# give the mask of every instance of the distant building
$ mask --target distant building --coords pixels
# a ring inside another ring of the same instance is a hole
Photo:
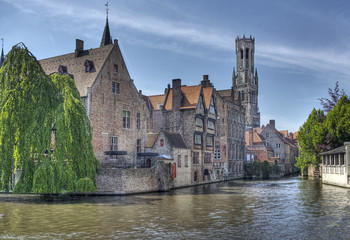
[[[138,154],[144,151],[144,142],[146,138],[146,134],[151,131],[151,122],[150,111],[141,93],[137,91],[133,81],[130,76],[118,44],[117,39],[112,42],[107,17],[100,47],[93,49],[84,49],[84,42],[77,39],[75,52],[46,59],[40,60],[41,65],[47,74],[55,73],[68,74],[74,78],[75,83],[85,107],[92,126],[93,137],[92,142],[96,157],[100,160],[103,166],[115,166],[126,167],[134,166],[140,157]]]
[[[282,174],[290,174],[298,171],[298,169],[294,166],[296,162],[296,158],[298,155],[298,148],[296,144],[288,137],[286,137],[275,128],[275,120],[270,120],[269,124],[256,131],[263,137],[264,144],[268,147],[272,149],[274,154],[274,157],[279,158],[280,162],[282,166]]]

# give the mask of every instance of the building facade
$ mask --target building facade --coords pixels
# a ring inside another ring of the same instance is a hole
[[[124,167],[133,166],[136,162],[138,157],[138,153],[144,151],[144,142],[146,135],[151,129],[151,122],[150,111],[144,100],[142,95],[136,88],[132,79],[131,79],[118,44],[117,40],[112,41],[109,31],[108,17],[102,38],[100,47],[93,49],[84,49],[84,42],[77,39],[75,52],[51,58],[40,60],[40,63],[47,74],[58,72],[62,74],[70,74],[73,78],[82,100],[85,105],[87,113],[91,123],[93,136],[92,141],[96,157],[101,161],[102,166],[109,165]]]

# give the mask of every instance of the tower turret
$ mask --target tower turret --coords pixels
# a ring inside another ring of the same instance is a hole
[[[260,115],[258,107],[258,83],[257,72],[256,68],[254,74],[254,64],[255,42],[255,38],[251,36],[247,39],[243,34],[243,38],[237,37],[235,42],[236,44],[236,64],[237,74],[233,71],[235,78],[233,81],[232,86],[239,94],[241,102],[245,109],[246,113],[246,127],[260,127]]]
[[[105,4],[106,8],[106,23],[103,34],[101,42],[100,47],[102,47],[109,44],[112,44],[112,38],[111,38],[109,26],[108,21],[108,13],[109,9],[108,6],[108,2]]]
[[[2,44],[2,50],[0,60],[0,68],[1,68],[4,61],[4,51],[3,53],[4,40],[5,39],[1,38]]]

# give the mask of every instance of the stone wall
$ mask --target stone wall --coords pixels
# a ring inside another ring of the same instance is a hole
[[[152,168],[130,169],[115,168],[113,169],[102,169],[98,177],[97,184],[99,193],[125,194],[132,193],[150,192],[159,191],[165,191],[170,189],[170,181],[171,181],[168,164],[162,161],[158,161],[156,165]]]

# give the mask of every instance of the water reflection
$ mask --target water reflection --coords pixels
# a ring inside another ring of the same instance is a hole
[[[277,181],[236,181],[179,189],[171,192],[140,195],[136,196],[79,198],[72,201],[46,202],[30,196],[13,201],[12,196],[0,195],[0,239],[111,239],[115,238],[130,239],[140,238],[145,239],[174,239],[203,239],[207,238],[222,239],[328,239],[349,238],[350,211],[350,190],[332,186],[322,185],[318,179],[310,180],[299,178],[290,178]]]

